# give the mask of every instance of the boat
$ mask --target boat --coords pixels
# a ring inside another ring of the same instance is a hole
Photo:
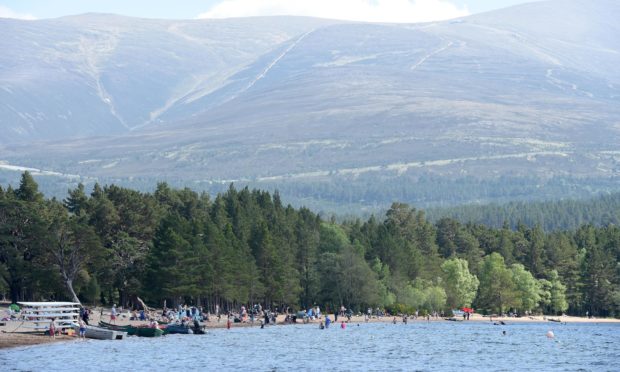
[[[124,332],[131,336],[148,337],[157,337],[161,336],[165,333],[162,329],[143,326],[138,327],[130,325],[117,325],[104,322],[100,320],[99,326],[106,329]]]
[[[133,335],[136,333],[134,332],[136,327],[129,325],[119,325],[103,322],[105,321],[100,321],[99,323],[99,327],[104,328],[110,330],[125,332],[129,335]]]
[[[135,335],[139,337],[159,337],[165,334],[163,330],[158,328],[140,327],[131,327],[135,329],[134,334]]]
[[[85,337],[90,339],[111,340],[122,340],[127,336],[127,332],[115,330],[92,326],[87,326],[85,333]],[[79,326],[75,328],[79,330]]]
[[[168,324],[164,329],[164,334],[192,334],[194,333],[192,329],[189,326],[180,324]]]

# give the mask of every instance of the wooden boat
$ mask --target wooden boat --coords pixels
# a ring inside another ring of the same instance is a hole
[[[120,340],[124,339],[127,334],[126,332],[108,329],[99,327],[91,326],[87,326],[85,334],[86,339],[87,338],[105,340]],[[79,331],[79,326],[75,328]]]
[[[135,333],[134,331],[136,327],[129,325],[119,325],[108,323],[101,321],[99,323],[99,327],[104,328],[110,330],[125,332],[129,335],[134,335]]]

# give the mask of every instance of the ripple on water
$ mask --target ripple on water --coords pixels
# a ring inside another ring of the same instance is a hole
[[[47,371],[65,370],[68,365],[77,370],[126,370],[148,365],[160,370],[179,369],[253,370],[260,371],[314,371],[319,370],[342,371],[401,371],[459,370],[494,371],[548,371],[581,370],[620,371],[620,347],[616,339],[620,331],[620,326],[615,324],[584,325],[578,324],[553,328],[546,324],[511,324],[507,335],[501,335],[501,327],[490,327],[488,323],[413,322],[406,325],[400,324],[365,323],[342,330],[337,326],[321,331],[316,324],[259,328],[238,328],[230,330],[214,330],[206,335],[172,335],[155,339],[132,338],[122,341],[94,341],[44,345],[0,351],[0,362],[10,370],[21,371],[40,370],[43,360]],[[550,327],[557,337],[549,341],[545,336]]]

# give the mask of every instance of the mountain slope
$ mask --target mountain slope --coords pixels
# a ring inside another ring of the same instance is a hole
[[[305,18],[292,18],[274,22],[267,18],[202,21],[175,21],[136,19],[111,15],[88,14],[84,15],[37,21],[22,21],[0,18],[0,33],[5,36],[0,41],[0,49],[12,51],[0,56],[0,131],[0,139],[3,143],[37,139],[64,139],[77,136],[121,134],[154,121],[179,99],[194,99],[218,87],[223,80],[275,46],[328,21]]]
[[[194,45],[179,47],[174,64],[162,56],[174,48],[161,36],[152,36],[152,24],[164,21],[143,21],[148,32],[124,36],[125,54],[114,54],[101,82],[112,97],[124,96],[128,99],[114,106],[122,118],[132,117],[130,132],[121,125],[106,130],[119,136],[42,143],[36,147],[16,144],[0,148],[0,158],[11,163],[72,174],[146,184],[162,179],[207,188],[232,182],[260,184],[290,190],[294,197],[344,202],[333,189],[345,184],[356,190],[374,190],[383,184],[399,185],[405,195],[415,194],[416,183],[429,179],[447,179],[454,191],[465,178],[500,184],[528,180],[526,198],[536,196],[530,192],[551,179],[555,195],[603,191],[620,175],[620,39],[614,36],[620,34],[620,4],[614,1],[557,0],[530,4],[445,22],[410,25],[347,23],[282,17],[276,18],[219,21],[229,39],[219,50],[211,38],[202,51],[215,61],[207,67],[193,59]],[[345,203],[388,203],[390,196],[365,195],[362,191],[349,195]],[[490,189],[484,193],[459,196],[458,202],[504,199],[510,196]],[[245,50],[236,47],[238,26],[254,37]],[[424,196],[425,203],[444,203],[445,193]],[[197,75],[197,68],[205,71],[188,89],[182,82]],[[159,71],[152,79],[138,70]],[[163,57],[156,65],[143,55]],[[128,42],[132,37],[149,45],[148,52],[137,41]],[[90,16],[107,25],[106,16]],[[122,64],[128,60],[134,61],[131,68]],[[193,27],[211,25],[188,22]],[[231,52],[230,63],[223,62]]]

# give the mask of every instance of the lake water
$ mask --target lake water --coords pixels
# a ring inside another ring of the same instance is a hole
[[[349,324],[345,330],[334,324],[327,330],[319,330],[317,325],[272,326],[264,328],[240,328],[211,330],[208,335],[172,335],[152,339],[131,337],[122,341],[100,341],[94,340],[0,350],[0,369],[14,371],[62,370],[79,371],[104,370],[173,370],[190,369],[200,370],[273,371],[357,371],[362,370],[385,371],[516,371],[620,371],[620,324],[550,324],[526,323],[495,326],[489,323],[473,322],[436,322],[393,323]],[[553,330],[556,339],[549,339],[545,336],[548,330]]]

